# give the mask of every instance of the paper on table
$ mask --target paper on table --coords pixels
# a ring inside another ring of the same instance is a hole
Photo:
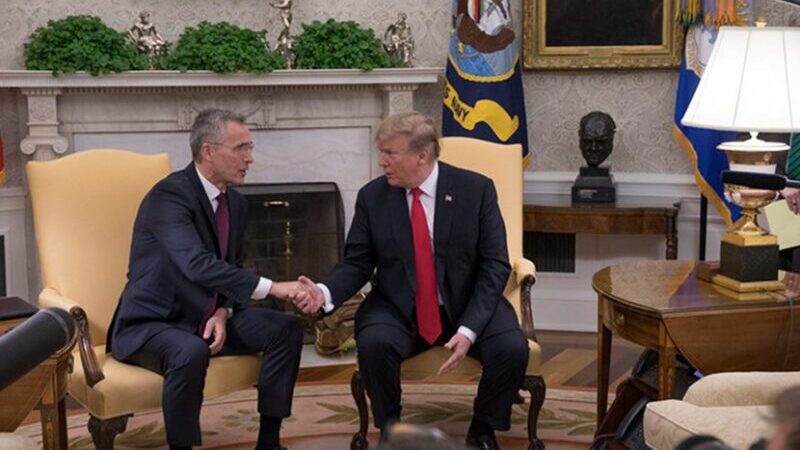
[[[770,229],[770,233],[777,236],[779,248],[782,250],[788,248],[800,246],[800,216],[793,213],[788,207],[785,200],[781,200],[767,205],[764,209],[764,213]]]

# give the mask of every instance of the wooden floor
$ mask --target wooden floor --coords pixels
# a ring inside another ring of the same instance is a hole
[[[597,334],[591,333],[536,331],[543,351],[543,374],[548,388],[567,387],[596,388],[597,354]],[[617,385],[628,376],[632,367],[643,350],[641,347],[618,338],[612,340],[610,369],[611,391],[615,390]],[[354,370],[354,365],[341,365],[301,369],[298,381],[348,382]]]

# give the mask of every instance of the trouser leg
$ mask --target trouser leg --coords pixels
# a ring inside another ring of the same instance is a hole
[[[247,308],[238,312],[230,319],[227,329],[228,337],[220,355],[262,352],[262,359],[258,383],[258,412],[264,416],[282,418],[290,416],[294,389],[299,369],[303,334],[302,328],[298,320],[281,312],[264,308]]]
[[[400,368],[402,361],[413,355],[415,338],[416,337],[397,327],[383,324],[370,325],[359,331],[356,337],[358,365],[370,399],[375,424],[376,428],[382,428],[388,420],[399,418],[401,411],[401,401]]]
[[[474,417],[490,426],[496,430],[508,430],[510,426],[510,417],[513,400],[523,381],[528,362],[529,354],[527,341],[520,330],[514,330],[483,338],[471,348],[470,354],[481,362],[483,371],[474,405]]]
[[[141,348],[124,360],[126,362],[138,365],[163,375],[162,407],[168,444],[176,446],[201,446],[200,411],[203,399],[203,389],[210,355],[208,344],[197,335],[178,329],[166,329],[151,337]]]

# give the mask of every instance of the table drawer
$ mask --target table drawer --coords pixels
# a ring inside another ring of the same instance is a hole
[[[625,339],[650,348],[656,349],[658,345],[659,329],[659,320],[654,317],[646,315],[640,311],[625,305],[604,300],[604,311],[603,315],[605,325],[616,334]]]

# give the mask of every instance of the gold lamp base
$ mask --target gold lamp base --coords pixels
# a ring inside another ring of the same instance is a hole
[[[778,279],[779,249],[776,236],[770,234],[758,225],[757,220],[758,210],[775,200],[778,195],[777,191],[725,183],[725,198],[742,208],[741,218],[731,225],[723,237],[720,249],[720,259],[719,272],[710,277],[713,283],[735,293],[747,293],[764,292],[784,289],[783,285]],[[726,152],[731,170],[762,173],[774,173],[779,155],[789,149],[785,144],[765,142],[757,138],[757,133],[753,132],[750,140],[742,142],[726,142],[717,147]]]
[[[748,293],[768,291],[783,290],[785,285],[779,280],[743,282],[728,277],[720,274],[717,274],[711,277],[713,283],[736,293]],[[742,300],[749,300],[745,296]]]

